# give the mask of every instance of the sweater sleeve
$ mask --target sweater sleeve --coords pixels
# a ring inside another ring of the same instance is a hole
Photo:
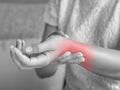
[[[59,12],[59,0],[49,0],[49,1],[45,9],[45,11],[43,17],[45,23],[48,24],[52,25],[53,26],[58,26]]]

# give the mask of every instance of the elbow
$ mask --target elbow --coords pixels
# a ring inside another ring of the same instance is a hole
[[[36,70],[35,68],[36,75],[41,79],[48,78],[54,75],[56,73],[54,72],[49,72],[51,73],[45,72],[41,72],[41,69],[40,71],[38,67]]]
[[[41,68],[36,68],[35,70],[36,74],[40,79],[49,78],[55,74],[57,70],[57,67],[52,68],[48,67],[50,68],[45,67],[47,68],[39,69]]]

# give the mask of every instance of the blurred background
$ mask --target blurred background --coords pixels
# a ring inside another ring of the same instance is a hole
[[[59,85],[60,79],[59,72],[55,73],[57,77],[51,77],[53,78],[43,80],[38,78],[34,70],[21,71],[17,69],[16,65],[13,63],[10,57],[9,52],[9,47],[11,44],[15,44],[15,40],[19,38],[21,39],[25,39],[28,43],[33,42],[39,42],[41,39],[43,32],[44,28],[44,24],[42,16],[43,16],[44,10],[47,4],[48,0],[0,0],[0,90],[59,90]],[[58,76],[59,78],[57,78]],[[53,86],[54,84],[54,88]]]

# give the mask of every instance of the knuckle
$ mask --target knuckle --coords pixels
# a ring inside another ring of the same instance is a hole
[[[66,57],[72,54],[70,53],[72,52],[67,51],[69,52],[64,53],[62,56],[62,57]]]
[[[79,52],[76,52],[75,55],[83,56],[83,53]]]
[[[83,57],[81,57],[82,62],[86,61],[85,60],[85,58]]]

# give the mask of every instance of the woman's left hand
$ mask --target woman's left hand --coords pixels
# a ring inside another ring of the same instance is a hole
[[[25,47],[24,43],[26,43],[22,40],[18,40],[16,44],[17,44],[16,46],[12,46],[10,51],[11,57],[18,67],[23,70],[27,69],[38,68],[42,68],[46,66],[52,62],[53,62],[55,58],[56,60],[54,61],[60,64],[70,63],[74,63],[79,64],[79,63],[84,61],[84,59],[82,53],[78,52],[78,53],[71,54],[70,52],[65,52],[60,55],[61,56],[55,57],[55,53],[59,45],[64,41],[64,37],[57,36],[53,36],[49,38],[44,42],[37,45],[33,45],[31,48],[31,52],[29,50],[30,48],[28,49],[27,49],[28,47],[26,48],[29,52],[26,52],[25,53],[24,47]],[[38,55],[35,55],[36,54]]]

